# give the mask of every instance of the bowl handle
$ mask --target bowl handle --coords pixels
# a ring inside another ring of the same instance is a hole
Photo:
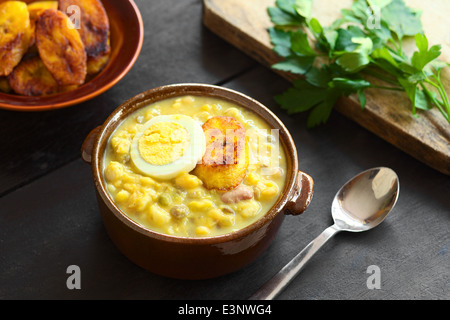
[[[306,210],[309,205],[311,201],[313,196],[314,182],[312,178],[307,174],[299,170],[297,177],[297,181],[291,198],[288,202],[285,207],[285,214],[298,215],[302,213]]]
[[[81,156],[82,158],[85,162],[90,164],[91,162],[93,146],[94,146],[95,140],[102,126],[98,126],[91,131],[85,139],[82,145],[81,150]]]

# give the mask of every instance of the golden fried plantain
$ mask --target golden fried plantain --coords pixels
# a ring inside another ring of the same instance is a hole
[[[106,53],[106,54],[98,56],[99,57],[88,57],[87,62],[87,73],[90,75],[96,74],[103,70],[109,61],[110,57],[110,53]]]
[[[8,81],[7,77],[3,76],[1,76],[0,79],[0,92],[8,93],[12,90],[8,82]]]
[[[29,13],[30,21],[31,37],[29,42],[29,46],[30,50],[28,52],[36,53],[37,49],[35,45],[35,36],[36,22],[40,14],[46,10],[47,9],[57,9],[58,7],[58,1],[36,1],[38,2],[33,2],[29,4],[28,4],[27,8]]]
[[[70,85],[76,85],[84,83],[87,72],[87,59],[84,45],[78,32],[74,27],[68,16],[58,10],[52,9],[48,9],[39,15],[36,26],[36,44],[41,58],[47,68],[53,76],[60,86]]]
[[[109,39],[110,33],[110,26],[108,17],[105,8],[100,0],[59,0],[59,10],[60,10],[70,16],[76,18],[76,10],[74,11],[72,6],[77,6],[80,10],[80,27],[79,32],[85,46],[86,52],[88,57],[96,57],[103,56],[109,53],[110,49]]]
[[[14,68],[14,67],[18,65],[28,48],[31,35],[30,21],[26,3],[19,1],[7,1],[0,4],[0,76],[6,76],[10,74]]]
[[[110,59],[111,51],[110,49],[109,51],[99,55],[96,57],[92,57],[88,56],[87,61],[87,71],[88,75],[94,75],[98,73],[105,68]],[[108,40],[108,47],[109,45],[109,38]]]
[[[196,167],[193,172],[196,175],[202,180],[206,188],[224,191],[230,190],[238,186],[244,178],[249,164],[249,149],[244,126],[234,118],[230,117],[221,117],[217,116],[209,119],[204,123],[202,127],[206,137],[206,150],[201,162]]]
[[[39,15],[48,9],[58,9],[58,1],[38,1],[28,4],[27,8],[29,13],[30,19],[36,21]]]
[[[17,67],[13,71],[8,78],[9,83],[12,89],[18,94],[30,96],[37,96],[53,94],[59,92],[59,85],[48,70],[39,56],[26,59],[23,59]]]

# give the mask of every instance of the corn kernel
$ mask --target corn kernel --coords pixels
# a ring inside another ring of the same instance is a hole
[[[138,199],[141,195],[141,193],[136,191],[136,192],[131,193],[131,194],[128,199],[127,203],[127,207],[131,209],[132,209],[136,208],[138,201]]]
[[[210,233],[210,229],[208,227],[204,226],[199,226],[194,230],[196,230],[196,234],[202,236],[208,235]]]
[[[196,189],[192,189],[187,192],[187,197],[193,199],[211,198],[211,196],[206,194],[206,192],[200,188],[194,188]]]
[[[136,210],[141,211],[142,211],[146,208],[149,203],[151,203],[151,197],[148,195],[142,194],[136,201]]]
[[[204,211],[212,207],[213,207],[213,202],[209,200],[199,200],[201,201],[194,200],[196,201],[191,201],[188,205],[188,206],[191,210],[198,211]]]
[[[130,137],[135,135],[139,130],[140,132],[141,126],[139,125],[134,125],[136,126],[131,126],[127,128],[127,130],[130,134]]]
[[[146,187],[142,187],[141,190],[145,195],[149,196],[152,201],[156,201],[157,197],[158,197],[158,193],[153,189]]]
[[[236,108],[233,107],[228,109],[224,112],[224,115],[231,117],[237,117],[240,113],[240,111]]]
[[[111,144],[115,152],[119,154],[124,154],[129,152],[129,150],[131,143],[129,139],[127,138],[120,138],[116,136],[111,139]]]
[[[124,183],[123,188],[131,193],[132,193],[137,190],[137,186],[135,184],[129,183]]]
[[[122,166],[119,162],[113,161],[106,167],[105,172],[105,177],[107,181],[111,182],[119,180],[123,175],[124,171],[123,167]]]
[[[168,226],[165,231],[166,231],[166,233],[170,235],[174,235],[175,233],[174,227],[172,226]]]
[[[116,191],[116,187],[115,186],[111,184],[107,184],[107,188],[110,193],[114,193]]]
[[[225,214],[220,210],[215,208],[208,211],[208,216],[212,218],[216,223],[222,226],[230,226],[234,224],[234,215],[232,214]]]
[[[241,112],[236,108],[233,107],[228,109],[224,112],[225,116],[227,116],[232,117],[241,122],[245,122],[245,120]]]
[[[242,201],[237,204],[236,208],[240,215],[246,218],[253,217],[257,215],[261,208],[261,204],[260,203],[253,200],[245,200],[247,201]]]
[[[246,182],[250,185],[257,185],[260,180],[260,179],[259,175],[254,172],[250,172],[247,177],[246,180]]]
[[[163,209],[161,208],[156,204],[152,204],[149,209],[149,219],[157,226],[161,226],[168,223],[170,221],[171,217],[169,213]]]
[[[212,117],[210,113],[206,111],[202,111],[202,112],[195,114],[194,117],[201,121],[205,122],[210,118]]]
[[[194,97],[190,96],[186,96],[182,98],[181,97],[181,101],[185,104],[189,105],[193,103],[195,101]]]
[[[179,186],[185,189],[192,189],[197,187],[201,185],[203,183],[202,182],[199,178],[194,175],[188,174],[181,174],[183,175],[179,175],[175,180],[175,183]]]
[[[120,135],[115,135],[117,136],[112,137],[110,142],[112,147],[115,149],[118,144],[120,143],[121,139],[119,136]]]
[[[201,110],[206,111],[211,111],[212,107],[210,106],[212,105],[206,104],[202,106],[201,109]]]
[[[146,121],[150,120],[151,119],[156,116],[160,115],[160,110],[156,108],[153,109],[149,110],[145,113],[145,115],[144,116]]]
[[[262,201],[266,201],[271,199],[278,194],[279,189],[277,185],[274,182],[273,185],[267,187],[261,190],[260,199]]]
[[[115,200],[118,202],[123,202],[128,200],[130,196],[130,193],[128,191],[124,190],[120,190],[116,195]]]
[[[137,176],[124,172],[124,173],[121,178],[122,178],[123,182],[126,183],[136,184]]]
[[[276,183],[272,181],[269,180],[265,182],[265,186],[269,188],[276,188],[278,187]]]
[[[152,178],[148,177],[141,177],[140,179],[140,183],[144,186],[154,186],[156,182]]]

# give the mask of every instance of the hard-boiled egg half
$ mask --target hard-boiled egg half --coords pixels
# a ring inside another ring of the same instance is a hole
[[[171,179],[184,172],[191,172],[204,155],[206,145],[204,132],[200,124],[190,117],[185,115],[176,114],[174,115],[163,115],[154,117],[144,124],[143,128],[136,134],[132,141],[130,152],[131,159],[135,167],[143,174],[159,179],[166,180]]]

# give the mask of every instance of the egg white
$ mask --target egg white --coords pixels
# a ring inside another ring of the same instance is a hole
[[[184,172],[189,172],[193,170],[197,164],[202,158],[205,152],[206,146],[205,136],[201,125],[192,118],[185,115],[178,114],[174,115],[165,115],[157,116],[149,120],[135,136],[132,141],[130,152],[130,157],[135,167],[143,174],[157,179],[168,180],[173,178]],[[170,163],[162,165],[155,165],[147,162],[142,157],[139,150],[139,141],[146,130],[154,124],[159,122],[174,122],[182,126],[189,133],[189,144],[186,150],[182,156]]]

